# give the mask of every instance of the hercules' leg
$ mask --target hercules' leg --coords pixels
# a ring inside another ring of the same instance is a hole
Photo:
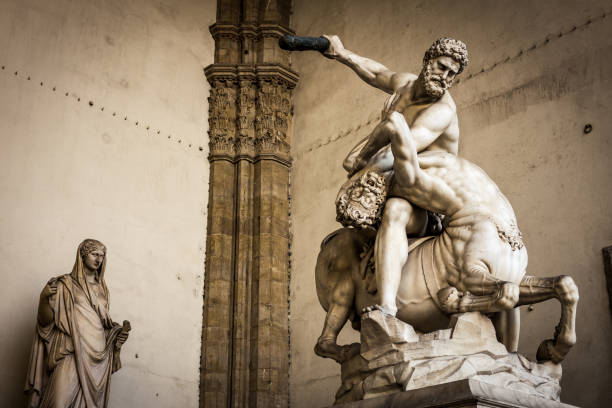
[[[498,340],[505,345],[509,352],[517,352],[518,348],[520,329],[520,309],[516,306],[515,308],[498,312],[492,317],[493,324],[494,324]]]
[[[359,343],[354,343],[350,345],[339,346],[336,341],[339,333],[347,321],[354,303],[355,290],[354,285],[351,279],[351,273],[347,269],[346,273],[339,272],[344,277],[335,286],[331,294],[331,298],[322,333],[318,339],[314,349],[316,354],[322,357],[331,358],[341,363],[359,353]]]
[[[554,298],[558,299],[561,304],[561,319],[555,330],[554,339],[546,340],[540,345],[537,355],[537,360],[551,360],[556,363],[562,361],[576,341],[575,324],[576,313],[579,296],[578,290],[572,278],[568,276],[562,276],[541,278],[533,276],[525,276],[521,282],[520,287],[520,295],[518,305],[523,305],[537,303]]]
[[[373,308],[379,308],[388,314],[395,315],[397,310],[396,303],[396,298],[401,276],[402,269],[408,257],[408,240],[406,234],[406,228],[413,212],[411,204],[406,200],[399,198],[389,198],[386,202],[381,225],[376,236],[375,251],[376,277],[378,292],[378,305]]]

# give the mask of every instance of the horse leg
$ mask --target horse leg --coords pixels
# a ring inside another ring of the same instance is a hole
[[[456,288],[451,286],[441,289],[437,294],[443,310],[447,314],[470,312],[476,311],[485,313],[506,311],[514,308],[519,300],[519,285],[509,282],[500,280],[491,275],[487,272],[478,268],[472,268],[466,275],[461,284],[465,289],[462,293]]]
[[[322,357],[335,359],[338,363],[342,363],[360,352],[360,343],[341,346],[337,344],[337,338],[340,331],[347,321],[354,306],[355,289],[350,270],[345,271],[337,271],[342,277],[333,288],[322,333],[318,339],[314,349],[315,353]]]
[[[546,277],[542,278],[533,276],[525,276],[520,284],[520,294],[517,306],[537,303],[554,298],[558,299],[561,304],[561,316],[559,324],[555,328],[554,338],[546,340],[538,347],[537,358],[540,361],[552,360],[555,364],[561,362],[569,351],[576,341],[575,324],[576,313],[579,296],[578,289],[572,278],[568,276]]]

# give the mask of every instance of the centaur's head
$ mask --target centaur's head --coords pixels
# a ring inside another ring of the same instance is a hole
[[[346,182],[342,187],[336,199],[337,221],[341,223],[344,227],[352,226],[356,228],[364,228],[371,227],[376,228],[380,221],[381,216],[387,193],[387,186],[385,177],[377,172],[371,171],[364,171],[358,173]]]

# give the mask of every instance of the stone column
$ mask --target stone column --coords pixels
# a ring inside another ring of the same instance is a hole
[[[218,0],[217,22],[210,29],[215,41],[215,63],[204,70],[211,85],[209,104],[210,165],[209,202],[203,320],[200,395],[200,407],[284,407],[288,405],[288,386],[289,364],[288,354],[289,190],[292,91],[299,76],[289,68],[289,55],[277,47],[278,37],[293,33],[286,27],[290,12],[290,2],[280,0],[267,2]]]

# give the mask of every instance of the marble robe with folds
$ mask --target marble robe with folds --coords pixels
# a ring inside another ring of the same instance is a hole
[[[107,407],[111,374],[120,368],[119,348],[115,346],[117,337],[121,330],[121,326],[112,322],[108,314],[108,292],[103,277],[105,259],[98,273],[97,283],[86,282],[81,256],[77,250],[77,258],[72,273],[51,280],[47,285],[57,285],[57,292],[48,298],[54,317],[51,323],[45,326],[37,322],[35,338],[32,347],[25,389],[28,400],[28,408],[98,408]]]

